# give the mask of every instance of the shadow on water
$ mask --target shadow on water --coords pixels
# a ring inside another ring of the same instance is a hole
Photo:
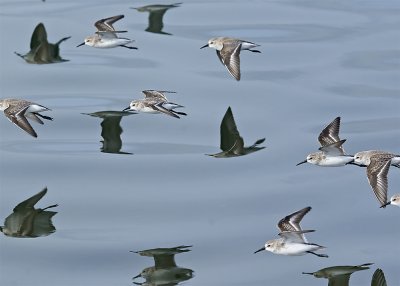
[[[220,146],[221,152],[214,154],[205,154],[217,158],[227,158],[241,156],[256,152],[267,147],[259,147],[258,145],[263,143],[265,140],[265,138],[259,139],[252,145],[248,147],[244,147],[244,141],[239,132],[236,125],[231,108],[229,106],[222,120],[220,127]]]
[[[59,206],[57,204],[46,207],[42,209],[40,208],[35,209],[35,204],[48,192],[46,187],[42,191],[20,203],[13,209],[13,213],[6,218],[3,227],[0,227],[0,231],[4,233],[7,236],[21,238],[32,238],[46,236],[56,231],[51,219],[57,212],[46,210],[52,208]]]
[[[103,143],[101,149],[100,147],[101,152],[107,153],[124,154],[133,154],[131,153],[121,151],[122,145],[121,135],[123,130],[120,124],[122,117],[127,116],[135,114],[131,112],[117,111],[100,111],[98,112],[85,114],[94,117],[98,117],[102,119],[101,125],[102,129],[101,134],[103,140],[99,142]]]
[[[45,27],[41,22],[36,27],[31,37],[30,46],[30,50],[27,54],[23,55],[16,52],[14,53],[24,59],[27,63],[36,64],[46,64],[64,62],[69,60],[61,59],[59,45],[63,42],[71,37],[67,37],[63,38],[54,44],[49,43],[47,39],[47,33]]]
[[[174,3],[176,4],[164,5],[160,4],[148,5],[136,8],[131,9],[135,9],[139,12],[149,12],[148,22],[148,26],[145,30],[145,31],[153,33],[161,34],[166,35],[173,35],[171,34],[163,31],[164,26],[163,19],[164,16],[167,10],[178,7],[183,3]]]
[[[349,286],[350,277],[353,273],[358,271],[370,269],[369,267],[374,263],[366,263],[361,265],[353,266],[334,266],[321,269],[315,272],[304,272],[301,274],[307,274],[312,275],[317,278],[323,278],[328,279],[328,286]],[[372,277],[371,286],[387,286],[386,281],[384,274],[382,270],[378,268],[375,271]]]
[[[140,273],[133,278],[134,280],[141,277],[146,281],[141,283],[134,281],[134,284],[139,285],[153,286],[164,285],[170,285],[168,286],[176,285],[182,282],[193,278],[193,269],[184,268],[177,266],[175,259],[175,255],[180,253],[187,252],[191,251],[190,246],[186,246],[182,245],[183,246],[172,247],[174,248],[158,248],[139,251],[130,251],[138,254],[142,256],[153,257],[155,265],[153,266],[144,268]]]

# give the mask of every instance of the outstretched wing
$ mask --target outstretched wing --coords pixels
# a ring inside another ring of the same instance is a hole
[[[390,158],[387,160],[383,160],[376,156],[371,156],[370,163],[367,168],[367,175],[370,185],[373,190],[376,197],[381,205],[384,205],[387,201],[387,197],[388,181],[387,176],[391,162]]]
[[[33,137],[37,137],[36,133],[28,121],[25,116],[25,113],[29,106],[27,106],[17,113],[14,113],[12,109],[11,108],[7,108],[4,112],[6,116],[9,120],[20,128],[28,133]]]
[[[229,72],[235,79],[239,81],[241,77],[240,68],[240,56],[239,58],[241,48],[241,44],[235,45],[224,44],[224,47],[219,52],[217,49],[217,54],[222,63],[225,65]]]
[[[99,32],[109,32],[118,33],[127,32],[125,31],[116,31],[113,26],[113,23],[125,17],[123,16],[125,15],[118,15],[111,17],[102,19],[95,22],[95,26]]]
[[[336,117],[332,122],[323,129],[318,138],[319,142],[320,142],[321,146],[325,146],[340,141],[339,134],[340,126],[340,122],[341,118],[340,117]]]

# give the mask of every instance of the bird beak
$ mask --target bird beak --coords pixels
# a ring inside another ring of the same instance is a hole
[[[208,44],[205,45],[200,48],[201,49],[202,49],[209,46]]]
[[[386,206],[391,204],[391,201],[386,202],[388,203],[383,204],[380,208],[385,208]]]
[[[302,164],[307,163],[307,160],[305,160],[297,164],[295,165],[298,166]]]
[[[265,247],[264,247],[262,248],[261,248],[258,250],[253,253],[255,254],[264,250],[265,250]]]
[[[82,43],[75,47],[79,47],[86,44],[85,43],[85,42]]]
[[[141,277],[141,274],[139,274],[134,277],[131,279],[135,279]]]
[[[130,110],[130,109],[129,105],[128,107],[122,110],[122,111],[126,111]]]
[[[302,272],[302,274],[304,274],[315,275],[313,273]]]

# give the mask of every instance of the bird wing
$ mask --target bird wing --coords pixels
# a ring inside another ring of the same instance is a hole
[[[287,241],[295,243],[307,243],[307,241],[305,238],[304,233],[314,232],[316,230],[302,230],[300,231],[283,231],[278,234],[278,235],[282,237]]]
[[[332,122],[325,127],[319,135],[318,140],[320,142],[321,146],[324,146],[340,141],[339,135],[340,125],[340,117],[336,117]]]
[[[103,32],[107,32],[105,31],[116,33],[120,33],[125,32],[127,31],[116,31],[113,26],[112,24],[121,19],[124,18],[124,15],[119,15],[111,17],[102,19],[101,19],[96,22],[95,23],[95,27],[96,27],[98,31]]]
[[[306,214],[311,210],[311,207],[306,207],[285,217],[278,222],[278,229],[282,232],[288,231],[290,232],[297,231],[301,231],[300,222],[305,215]]]
[[[4,112],[6,116],[9,120],[20,128],[28,133],[33,137],[37,137],[36,133],[26,118],[25,115],[26,110],[29,108],[29,105],[16,113],[14,113],[14,108],[10,107],[5,110],[4,111]]]
[[[167,101],[167,99],[164,93],[175,93],[177,92],[170,91],[166,91],[148,90],[144,90],[141,92],[145,95],[145,99],[158,99],[160,100]]]
[[[367,168],[367,175],[369,183],[373,190],[376,197],[381,205],[384,205],[387,201],[387,197],[388,181],[387,176],[391,162],[390,158],[387,160],[383,160],[376,156],[371,156],[370,163]]]
[[[239,81],[241,76],[240,69],[240,58],[239,56],[241,48],[241,44],[235,45],[224,44],[223,49],[222,47],[221,51],[217,51],[218,56],[223,64],[225,65],[229,72],[235,79]]]
[[[337,156],[344,155],[343,148],[342,150],[342,146],[346,140],[347,139],[344,139],[339,141],[331,143],[331,144],[320,147],[319,150],[329,156]]]

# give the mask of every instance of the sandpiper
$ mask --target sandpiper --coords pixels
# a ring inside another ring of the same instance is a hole
[[[340,140],[339,136],[340,122],[340,117],[336,117],[330,124],[325,127],[319,135],[317,140],[321,143],[320,151],[309,154],[305,160],[297,164],[297,166],[307,162],[315,165],[327,167],[332,167],[343,166],[353,162],[353,156],[349,155],[346,155],[342,146],[346,139]]]
[[[186,113],[175,111],[174,109],[183,107],[182,105],[174,104],[176,103],[169,102],[164,93],[176,93],[172,91],[143,90],[142,92],[145,96],[145,98],[140,100],[135,100],[131,102],[129,107],[126,108],[122,111],[132,111],[148,113],[163,113],[171,116],[177,118],[181,118],[177,115],[187,115]]]
[[[221,62],[228,70],[231,75],[238,81],[239,81],[241,77],[240,66],[240,59],[239,55],[241,50],[248,50],[252,52],[260,53],[259,50],[252,49],[260,45],[250,42],[234,38],[224,37],[217,37],[215,38],[211,38],[206,45],[202,46],[201,49],[207,47],[216,49],[217,55]]]
[[[0,99],[0,110],[4,111],[5,116],[13,123],[34,137],[38,137],[36,133],[30,124],[27,119],[28,118],[40,124],[44,124],[40,118],[48,120],[53,120],[53,118],[39,114],[41,113],[39,112],[51,110],[50,109],[41,105],[28,101],[20,99]]]
[[[266,241],[265,246],[254,252],[255,253],[265,250],[269,251],[276,254],[296,256],[305,254],[310,253],[319,257],[328,257],[328,255],[315,253],[314,251],[319,250],[326,247],[313,243],[309,243],[304,235],[305,233],[314,232],[314,230],[302,230],[300,226],[300,222],[305,215],[311,210],[311,207],[307,207],[291,214],[280,220],[278,224],[278,228],[280,231],[279,235],[282,238]]]
[[[77,47],[84,45],[91,46],[97,48],[107,48],[122,47],[130,49],[138,49],[135,47],[126,45],[135,41],[127,38],[118,37],[117,33],[123,33],[128,31],[119,31],[115,30],[112,24],[121,19],[124,18],[124,14],[115,16],[99,20],[95,24],[96,29],[97,27],[97,32],[93,35],[86,37],[84,42],[78,45]]]

